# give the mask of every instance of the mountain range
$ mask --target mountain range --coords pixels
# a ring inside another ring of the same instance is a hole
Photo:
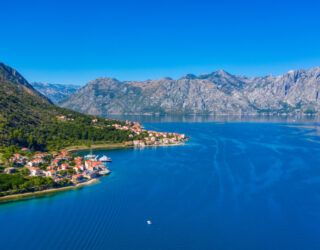
[[[43,82],[31,82],[30,84],[37,90],[41,93],[46,96],[54,103],[58,102],[59,100],[68,96],[80,88],[81,87],[77,85],[59,84],[55,84]]]
[[[111,114],[201,114],[224,115],[228,114],[249,115],[284,113],[304,113],[311,114],[320,112],[320,102],[319,98],[320,84],[320,66],[307,70],[301,69],[278,76],[250,77],[231,74],[221,70],[208,74],[195,75],[188,74],[178,79],[164,78],[155,80],[139,81],[122,81],[112,78],[98,78],[88,83],[70,95],[58,101],[59,106],[94,115],[107,116]]]

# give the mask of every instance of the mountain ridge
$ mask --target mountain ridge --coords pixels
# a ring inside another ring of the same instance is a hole
[[[73,109],[87,114],[106,116],[110,114],[210,114],[217,115],[234,114],[239,115],[243,114],[256,115],[263,113],[320,113],[320,105],[319,94],[320,88],[320,66],[306,70],[302,69],[288,72],[279,76],[272,75],[252,77],[233,75],[225,71],[221,70],[206,74],[195,75],[189,74],[177,79],[165,78],[143,81],[120,81],[114,78],[98,78],[91,81],[67,97],[58,102],[61,106]]]
[[[36,97],[39,97],[46,100],[47,102],[51,103],[51,102],[46,95],[42,94],[35,89],[19,72],[12,68],[8,66],[1,62],[0,63],[0,69],[1,79],[6,80],[14,84],[19,88],[22,89],[32,95]]]

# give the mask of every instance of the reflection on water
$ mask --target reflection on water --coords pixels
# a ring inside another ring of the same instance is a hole
[[[320,117],[318,116],[257,116],[244,116],[228,115],[224,116],[202,115],[157,115],[159,116],[153,115],[109,115],[108,118],[113,119],[126,120],[142,122],[143,123],[148,122],[152,123],[167,122],[259,122],[282,123],[320,123]]]

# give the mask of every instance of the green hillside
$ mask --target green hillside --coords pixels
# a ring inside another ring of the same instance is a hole
[[[129,132],[116,130],[109,125],[116,121],[99,118],[97,122],[93,122],[94,117],[58,107],[52,104],[51,101],[35,90],[18,72],[0,62],[0,148],[17,147],[28,147],[34,150],[50,150],[59,149],[70,145],[89,144],[100,142],[120,142],[129,140],[128,136]],[[56,118],[58,116],[65,116],[65,119]]]

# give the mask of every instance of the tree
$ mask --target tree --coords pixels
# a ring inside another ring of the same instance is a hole
[[[29,169],[25,167],[21,169],[21,173],[24,175],[28,175],[29,173]]]

